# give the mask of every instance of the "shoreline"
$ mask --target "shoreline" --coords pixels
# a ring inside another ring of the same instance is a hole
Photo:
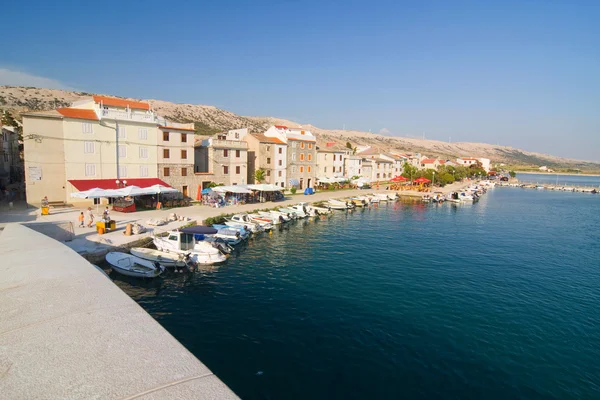
[[[545,172],[517,171],[513,171],[517,174],[541,175],[556,176],[556,175],[573,176],[579,176],[596,177],[600,177],[600,174],[593,174],[579,173],[581,174],[573,173],[551,173]]]

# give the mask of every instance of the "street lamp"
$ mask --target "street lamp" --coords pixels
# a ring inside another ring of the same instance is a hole
[[[432,188],[433,188],[435,180],[435,171],[433,171],[432,174]]]

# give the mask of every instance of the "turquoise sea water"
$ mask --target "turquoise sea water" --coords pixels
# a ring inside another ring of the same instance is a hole
[[[554,185],[584,186],[593,187],[600,187],[600,176],[580,175],[543,174],[524,174],[522,173],[517,175],[518,180],[523,183],[536,183]]]
[[[224,265],[191,275],[179,274],[148,282],[117,278],[116,282],[243,399],[417,398],[492,399],[521,398],[600,399],[600,195],[501,188],[495,188],[474,205],[394,204],[347,214],[339,212],[329,219],[296,224],[280,232],[255,238]]]

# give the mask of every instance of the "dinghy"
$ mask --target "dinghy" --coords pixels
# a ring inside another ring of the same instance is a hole
[[[105,256],[106,260],[116,272],[120,273],[127,276],[136,277],[153,278],[158,276],[166,269],[157,262],[148,261],[129,254],[117,252],[110,252]]]
[[[145,248],[132,248],[130,250],[131,254],[142,259],[153,262],[157,262],[161,265],[167,268],[172,268],[193,267],[193,263],[189,258],[189,254],[175,253],[169,253],[153,249]]]

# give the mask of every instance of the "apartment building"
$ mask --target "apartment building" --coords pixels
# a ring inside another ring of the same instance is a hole
[[[353,155],[349,155],[344,158],[345,170],[344,177],[351,179],[355,177],[365,177],[371,178],[371,172],[365,176],[363,176],[363,172],[362,163],[363,158],[361,156]]]
[[[3,188],[11,184],[21,183],[24,181],[23,170],[23,162],[19,147],[19,138],[15,127],[11,126],[2,126],[0,133],[0,188]]]
[[[183,124],[165,121],[159,119],[158,133],[157,137],[158,149],[157,159],[158,177],[165,182],[174,188],[180,190],[184,197],[190,197],[195,198],[197,189],[193,182],[195,164],[194,157],[195,132],[193,123]]]
[[[432,169],[437,170],[438,167],[445,164],[445,160],[440,160],[433,158],[425,158],[421,160],[419,167],[421,169]]]
[[[95,187],[110,189],[118,187],[116,182],[129,181],[128,185],[149,186],[157,183],[168,185],[159,178],[159,154],[164,155],[158,141],[159,125],[171,126],[167,121],[157,116],[148,103],[104,96],[93,96],[74,103],[69,107],[48,111],[23,113],[23,120],[26,190],[28,202],[38,204],[45,195],[51,201],[91,203],[91,200],[75,199],[70,197],[71,193]]]
[[[491,168],[491,160],[487,158],[481,158],[465,157],[463,158],[457,158],[456,161],[457,164],[462,166],[469,167],[473,165],[475,165],[479,163],[486,172],[489,172]]]
[[[323,148],[317,148],[317,178],[335,178],[344,177],[344,166],[348,151],[335,146],[326,146]]]
[[[302,128],[292,128],[285,126],[271,126],[264,134],[264,136],[278,139],[288,145],[287,152],[287,185],[296,187],[302,190],[308,187],[314,187],[317,173],[317,159],[316,138],[310,131]]]
[[[288,144],[275,137],[268,137],[263,134],[251,134],[244,137],[244,139],[248,144],[248,183],[257,183],[255,179],[255,171],[261,169],[265,171],[263,183],[273,184],[285,188],[287,176],[287,158]]]
[[[238,129],[215,135],[215,136],[197,142],[195,149],[195,173],[199,176],[206,174],[211,175],[213,182],[228,185],[238,185],[248,184],[248,145],[244,138],[248,133],[247,129]]]

